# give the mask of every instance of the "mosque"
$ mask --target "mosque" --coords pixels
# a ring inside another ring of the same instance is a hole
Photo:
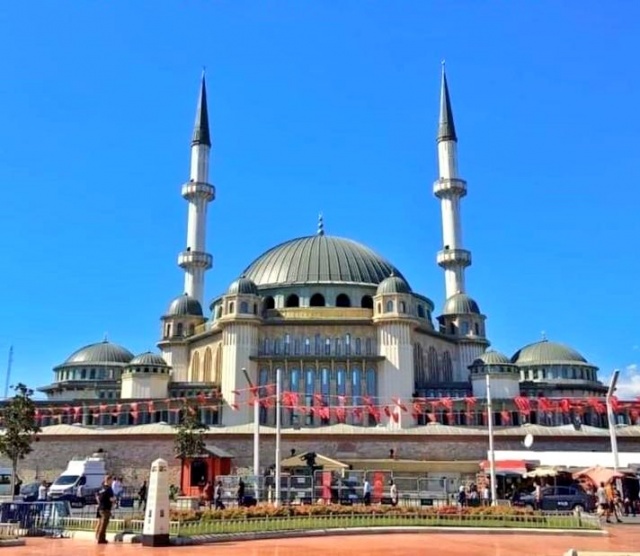
[[[284,428],[320,427],[343,423],[363,427],[407,428],[432,422],[469,426],[482,424],[479,416],[468,409],[486,396],[486,374],[490,374],[492,398],[500,404],[495,424],[522,424],[526,400],[564,400],[566,412],[529,413],[530,423],[557,425],[570,423],[574,417],[568,399],[601,399],[607,389],[598,379],[598,368],[572,348],[544,339],[523,347],[510,357],[490,349],[486,317],[477,301],[469,295],[465,274],[472,261],[471,252],[463,247],[461,203],[467,192],[467,182],[459,175],[457,137],[446,74],[443,67],[437,136],[438,174],[432,187],[442,213],[442,247],[435,260],[443,270],[446,298],[442,307],[412,288],[407,277],[387,259],[355,240],[327,235],[320,217],[316,235],[289,239],[258,256],[238,276],[224,294],[207,303],[204,297],[205,274],[213,265],[205,244],[208,206],[216,197],[208,176],[211,145],[205,78],[201,83],[191,146],[190,178],[180,190],[189,207],[186,246],[177,259],[186,276],[182,293],[170,302],[161,320],[159,352],[135,355],[122,346],[105,341],[80,348],[54,368],[54,383],[38,389],[46,394],[49,407],[100,407],[99,412],[81,410],[83,425],[136,425],[162,422],[175,423],[179,416],[172,409],[173,399],[201,398],[201,419],[208,424],[223,426],[245,425],[254,421],[253,396],[268,398],[278,375],[291,403],[283,413]],[[259,417],[263,425],[274,425],[275,409],[271,403],[260,403]],[[586,425],[607,426],[600,411],[579,412]]]

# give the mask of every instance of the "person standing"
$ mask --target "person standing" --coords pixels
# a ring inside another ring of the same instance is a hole
[[[366,506],[370,506],[371,502],[371,491],[372,491],[370,482],[365,478],[363,485],[363,501],[365,505]]]
[[[222,501],[223,492],[222,481],[219,480],[216,484],[214,494],[215,510],[224,510],[225,507]]]
[[[391,505],[395,507],[398,503],[398,492],[397,487],[394,481],[392,481],[394,480],[390,481],[390,491]]]
[[[46,481],[43,480],[40,485],[38,489],[38,501],[46,501],[47,499],[47,492],[48,490]]]
[[[112,489],[114,497],[116,501],[117,506],[118,504],[122,493],[123,487],[122,482],[120,478],[116,477],[114,477],[112,483]]]
[[[99,519],[96,531],[97,544],[107,544],[106,535],[107,530],[111,516],[115,496],[112,487],[112,483],[113,481],[111,476],[106,476],[102,487],[98,493],[96,499],[97,497]]]
[[[237,501],[238,507],[242,507],[244,506],[245,498],[245,484],[242,478],[240,478],[239,481],[237,489]]]
[[[148,489],[146,479],[141,486],[138,492],[138,509],[146,510],[147,493]]]

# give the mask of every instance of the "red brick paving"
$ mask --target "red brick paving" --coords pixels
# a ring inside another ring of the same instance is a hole
[[[11,548],[11,556],[69,556],[74,553],[80,556],[106,555],[131,556],[164,556],[182,553],[186,555],[214,554],[218,556],[317,556],[412,556],[430,553],[440,556],[562,556],[571,548],[586,550],[613,550],[640,551],[640,526],[634,525],[612,526],[609,536],[603,537],[535,535],[445,534],[433,533],[327,537],[220,543],[215,545],[177,548],[144,548],[139,545],[113,544],[99,546],[89,542],[64,539],[28,539],[27,547]]]

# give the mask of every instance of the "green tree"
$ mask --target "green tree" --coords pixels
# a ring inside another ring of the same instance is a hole
[[[0,453],[9,459],[12,465],[11,492],[12,498],[14,493],[17,474],[18,462],[32,451],[32,443],[37,440],[37,435],[40,431],[36,417],[36,406],[32,398],[33,390],[20,383],[12,387],[15,393],[2,408],[0,412],[4,434],[0,434]]]
[[[185,400],[184,405],[181,411],[181,418],[176,430],[176,436],[174,440],[174,453],[181,463],[180,480],[180,488],[182,487],[183,477],[183,469],[185,460],[203,455],[206,451],[204,434],[208,430],[208,426],[200,421],[198,408],[196,404]]]

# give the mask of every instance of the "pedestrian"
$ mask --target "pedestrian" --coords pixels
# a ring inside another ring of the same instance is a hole
[[[146,510],[147,493],[148,489],[146,479],[141,486],[138,492],[138,509]]]
[[[47,499],[47,491],[48,493],[47,485],[46,481],[43,480],[40,485],[38,489],[38,501],[46,501]]]
[[[241,477],[239,481],[237,488],[237,501],[238,507],[242,507],[244,506],[245,498],[245,484]]]
[[[371,485],[369,481],[365,478],[363,485],[363,501],[365,505],[366,506],[370,506],[371,502]]]
[[[398,505],[398,492],[397,487],[393,480],[391,480],[390,483],[390,491],[391,505],[395,507],[396,506]]]
[[[222,481],[219,480],[216,484],[214,494],[215,510],[224,510],[225,507],[222,501],[223,492]]]
[[[99,517],[96,532],[96,539],[98,544],[107,544],[106,535],[107,530],[111,516],[113,505],[115,498],[112,486],[113,480],[111,476],[106,476],[102,486],[96,497],[98,505],[98,511]]]

